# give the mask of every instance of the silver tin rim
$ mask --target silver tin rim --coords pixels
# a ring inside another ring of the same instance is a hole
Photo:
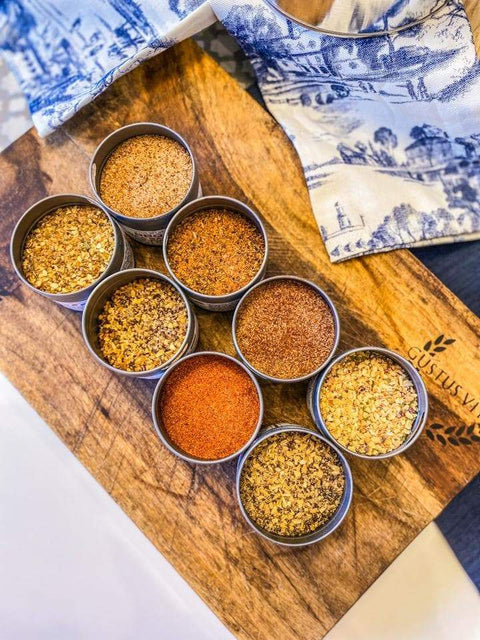
[[[318,432],[302,426],[288,423],[289,424],[274,425],[267,427],[245,452],[238,461],[236,473],[236,487],[237,499],[241,513],[252,529],[262,537],[277,544],[289,547],[297,547],[310,545],[320,541],[335,531],[344,520],[350,508],[353,495],[353,479],[349,463],[338,447]],[[245,462],[257,446],[268,438],[284,432],[306,433],[317,438],[336,452],[343,467],[345,478],[345,487],[343,496],[335,514],[321,528],[307,535],[294,538],[270,533],[258,525],[247,513],[243,505],[240,489],[241,476]]]
[[[119,247],[123,245],[123,238],[119,229],[111,215],[105,209],[103,205],[90,197],[78,194],[61,193],[48,196],[36,202],[25,211],[17,222],[12,233],[10,244],[10,257],[15,271],[20,280],[33,291],[59,303],[73,301],[77,299],[86,299],[89,293],[108,276],[115,264]],[[25,278],[21,265],[21,258],[25,241],[28,235],[42,218],[58,209],[70,205],[93,206],[103,212],[111,224],[114,234],[114,248],[109,263],[101,275],[89,285],[81,289],[66,293],[51,293],[36,288]],[[40,210],[38,214],[28,226],[25,232],[20,231],[26,220],[37,208]],[[64,198],[64,202],[53,204],[56,200]],[[16,252],[17,245],[19,250],[17,257]]]
[[[393,351],[379,347],[368,346],[351,349],[339,355],[329,365],[319,376],[315,383],[312,398],[312,405],[311,410],[316,426],[323,434],[337,445],[341,450],[350,455],[367,460],[386,459],[404,452],[416,441],[422,432],[427,420],[429,403],[428,396],[424,381],[412,364],[399,354]],[[321,390],[327,375],[336,364],[353,353],[366,352],[365,351],[378,353],[390,358],[402,366],[414,384],[418,399],[418,411],[409,436],[399,447],[387,453],[374,455],[367,455],[352,451],[340,443],[330,432],[324,421],[320,411],[320,398]]]
[[[264,224],[260,217],[254,210],[244,203],[228,196],[216,195],[201,197],[186,204],[174,214],[166,229],[163,241],[163,256],[168,271],[172,279],[194,300],[210,304],[234,302],[240,299],[244,293],[264,275],[268,257],[268,238]],[[252,221],[262,234],[265,249],[262,263],[253,278],[241,288],[231,293],[222,295],[211,295],[203,294],[192,289],[185,284],[177,277],[168,260],[168,243],[170,235],[174,229],[180,222],[199,211],[212,208],[223,208],[232,210],[243,215]]]
[[[327,29],[307,23],[303,20],[292,15],[280,7],[271,0],[264,0],[270,7],[288,19],[309,30],[316,31],[325,35],[346,39],[361,39],[391,35],[394,35],[417,26],[421,24],[430,18],[434,17],[437,13],[446,7],[449,3],[447,0],[437,7],[433,9],[427,14],[419,18],[413,19],[404,25],[388,29],[369,32],[349,33],[341,32]]]
[[[158,223],[167,219],[181,207],[197,195],[198,185],[198,169],[194,155],[189,145],[179,133],[167,126],[152,122],[137,122],[116,129],[103,139],[95,149],[89,165],[89,182],[96,199],[121,223],[132,228],[135,223],[146,224],[153,223],[152,231],[158,228]],[[139,217],[129,217],[109,207],[101,198],[99,187],[99,183],[104,166],[110,155],[118,145],[130,138],[149,134],[149,133],[168,137],[180,143],[188,152],[192,162],[192,179],[188,190],[183,199],[170,210],[156,216],[143,218]],[[106,150],[105,156],[101,162],[97,164],[98,157]]]
[[[132,268],[113,274],[105,279],[93,290],[88,299],[82,317],[82,333],[86,346],[95,360],[112,372],[132,378],[151,378],[161,374],[184,352],[193,336],[193,331],[195,327],[195,316],[190,304],[182,290],[165,275],[157,271],[141,268]],[[185,338],[176,353],[167,361],[156,368],[144,371],[127,371],[114,367],[101,357],[95,348],[90,336],[92,330],[91,323],[97,323],[97,307],[104,304],[106,298],[111,296],[115,289],[139,278],[154,278],[170,284],[180,295],[186,307],[188,316],[188,324]],[[112,286],[118,279],[125,280],[116,287]]]
[[[152,415],[154,427],[159,438],[166,447],[176,456],[188,462],[196,464],[207,465],[218,464],[226,462],[235,458],[242,454],[254,441],[260,429],[263,420],[264,406],[263,397],[259,383],[249,369],[241,362],[237,359],[229,355],[222,352],[208,351],[199,351],[180,358],[173,364],[159,381],[154,392],[152,403]],[[169,376],[174,370],[178,366],[188,359],[195,358],[201,356],[214,356],[226,359],[234,363],[244,370],[252,381],[256,388],[259,400],[259,414],[257,424],[249,440],[237,451],[226,457],[212,460],[208,459],[197,458],[186,453],[172,443],[170,441],[164,431],[157,414],[159,398],[165,383]]]
[[[326,292],[313,282],[304,278],[292,275],[278,275],[263,280],[251,287],[242,297],[237,306],[234,313],[232,323],[232,338],[237,353],[243,362],[260,378],[267,381],[277,383],[293,383],[305,381],[313,377],[325,368],[333,357],[338,347],[340,335],[340,321],[338,313],[334,304]],[[334,322],[334,341],[330,353],[322,364],[310,373],[301,377],[288,379],[278,378],[273,377],[258,370],[250,364],[243,354],[238,344],[236,334],[236,330],[238,314],[243,304],[249,295],[258,287],[266,285],[274,280],[293,280],[307,285],[313,288],[324,300],[327,304],[332,314]]]

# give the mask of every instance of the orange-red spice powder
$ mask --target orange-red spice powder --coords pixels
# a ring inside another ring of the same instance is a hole
[[[246,444],[254,432],[259,418],[260,404],[257,388],[250,377],[239,364],[220,356],[212,355],[199,355],[181,362],[168,376],[159,399],[159,417],[170,440],[186,454],[203,459],[215,460],[226,457],[236,452]]]

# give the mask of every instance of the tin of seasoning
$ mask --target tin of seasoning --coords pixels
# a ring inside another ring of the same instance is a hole
[[[11,241],[11,258],[16,271],[24,283],[37,292],[65,307],[75,310],[82,310],[89,294],[102,279],[119,270],[132,267],[134,263],[133,252],[123,233],[111,217],[95,202],[86,197],[72,194],[59,194],[41,200],[28,209],[16,225]]]
[[[224,196],[207,196],[187,204],[173,217],[165,233],[163,250],[165,262],[170,275],[186,292],[196,305],[214,311],[223,311],[233,309],[247,289],[264,277],[267,262],[268,244],[265,228],[258,215],[243,202]]]
[[[385,458],[402,452],[418,438],[426,420],[428,404],[426,389],[420,376],[410,363],[397,354],[386,349],[367,347],[349,351],[335,359],[320,377],[312,384],[306,399],[317,426],[345,451],[364,458]]]
[[[152,406],[154,425],[161,440],[173,453],[190,462],[209,463],[223,462],[236,456],[252,442],[259,430],[263,415],[263,402],[259,385],[247,368],[235,359],[225,354],[214,352],[199,352],[183,358],[173,365],[158,383],[154,396]]]
[[[241,300],[235,312],[233,320],[233,339],[238,353],[243,360],[256,374],[265,379],[277,382],[290,382],[303,380],[312,376],[325,366],[332,356],[337,346],[339,338],[339,319],[334,305],[325,293],[312,282],[293,276],[277,276],[263,281],[248,291]]]
[[[164,275],[147,269],[132,269],[116,274],[102,282],[92,293],[87,302],[82,323],[83,333],[87,346],[96,359],[113,371],[134,377],[156,378],[160,376],[173,362],[194,349],[198,338],[198,324],[189,304],[182,291]]]
[[[195,160],[190,148],[180,135],[167,127],[154,123],[136,123],[116,130],[101,142],[94,153],[90,166],[90,183],[95,194],[109,212],[123,227],[128,234],[140,242],[152,245],[162,245],[164,231],[170,219],[181,206],[199,196],[201,192]]]
[[[351,503],[353,488],[352,478],[348,463],[340,451],[317,433],[296,425],[277,425],[266,429],[241,458],[237,468],[237,495],[242,513],[251,526],[263,536],[277,543],[293,546],[311,544],[332,533],[344,519]]]

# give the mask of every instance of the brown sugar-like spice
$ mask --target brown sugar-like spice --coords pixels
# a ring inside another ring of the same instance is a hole
[[[252,291],[244,301],[239,311],[236,323],[236,337],[239,348],[246,360],[259,372],[278,379],[290,379],[302,377],[313,372],[325,362],[332,350],[335,338],[334,320],[331,310],[321,295],[312,287],[305,283],[287,279],[279,279],[262,284]]]
[[[150,218],[164,214],[179,204],[185,197],[192,181],[193,169],[192,161],[189,153],[178,141],[160,135],[149,134],[132,137],[119,144],[109,156],[102,170],[100,181],[100,196],[105,204],[113,210],[128,217],[139,218]]]
[[[217,460],[235,453],[247,443],[256,428],[259,417],[260,403],[256,385],[240,365],[228,359],[215,355],[199,355],[181,362],[168,376],[159,399],[159,413],[161,422],[171,441],[187,454],[202,459]]]
[[[321,390],[320,399],[320,411],[325,424],[333,437],[343,446],[352,451],[366,455],[377,455],[387,453],[399,447],[409,436],[418,412],[418,397],[413,381],[401,365],[385,355],[367,351],[350,354],[334,365],[326,377]]]
[[[316,437],[305,433],[285,432],[268,437],[254,449],[246,461],[241,473],[240,486],[240,494],[243,506],[246,512],[255,523],[267,531],[279,535],[292,537],[305,535],[314,532],[327,523],[336,513],[344,493],[345,485],[345,476],[341,462],[336,452],[327,444]]]
[[[148,371],[164,364],[177,353],[185,338],[188,326],[188,313],[183,299],[172,285],[160,280],[149,278],[140,278],[118,288],[106,303],[98,319],[98,336],[100,349],[104,358],[112,366],[125,371]]]
[[[115,241],[113,228],[109,219],[101,209],[92,205],[68,205],[59,208],[41,218],[28,234],[25,241],[22,254],[22,270],[27,281],[39,290],[54,294],[64,294],[78,291],[93,284],[104,272],[112,257]]]
[[[207,209],[192,214],[179,223],[173,230],[169,238],[167,249],[167,256],[172,270],[180,281],[191,289],[202,294],[216,296],[228,294],[237,291],[249,283],[257,273],[264,259],[265,245],[262,234],[255,224],[241,213],[224,209]]]

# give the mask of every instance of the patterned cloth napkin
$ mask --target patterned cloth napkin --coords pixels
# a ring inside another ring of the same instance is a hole
[[[262,94],[269,109],[283,127],[298,151],[305,173],[315,216],[332,262],[396,248],[480,238],[480,70],[467,17],[461,3],[456,0],[449,1],[422,24],[393,35],[364,38],[338,38],[305,28],[285,18],[262,0],[211,0],[211,6],[229,31],[239,42],[253,64]],[[400,25],[409,2],[394,2],[390,17]]]
[[[26,96],[35,126],[42,136],[47,135],[91,101],[119,77],[176,42],[189,37],[217,20],[206,0],[114,0],[0,0],[0,48]]]
[[[438,10],[422,24],[393,35],[347,39],[323,34],[292,22],[262,0],[167,0],[103,0],[4,0],[0,5],[0,46],[14,70],[29,101],[35,125],[44,136],[75,113],[122,74],[168,46],[202,29],[215,19],[210,5],[252,61],[265,102],[295,145],[302,162],[315,216],[332,261],[402,247],[480,238],[480,70],[467,17],[459,0],[438,0]],[[389,27],[402,24],[412,5],[411,0],[396,0],[380,23]]]

